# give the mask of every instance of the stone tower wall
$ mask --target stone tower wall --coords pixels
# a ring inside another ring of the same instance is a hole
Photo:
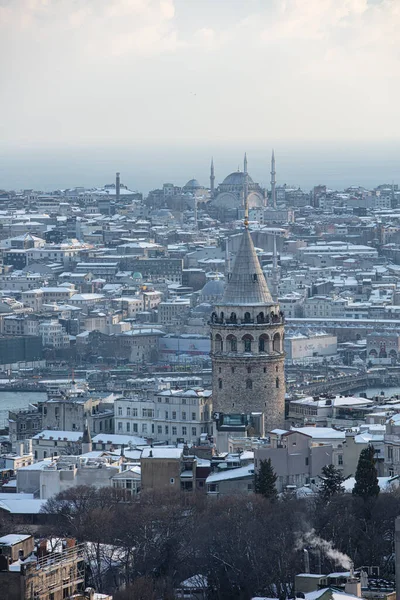
[[[284,330],[283,324],[243,325],[234,327],[222,324],[211,324],[211,340],[213,408],[216,412],[231,413],[243,413],[260,412],[264,413],[265,431],[284,426],[285,396],[285,386],[283,340]],[[252,337],[251,352],[245,352],[244,343],[242,338],[248,336]],[[232,352],[230,342],[234,335],[236,339],[237,350]],[[264,337],[264,350],[260,351],[259,344],[260,337]],[[275,345],[272,344],[275,335]]]

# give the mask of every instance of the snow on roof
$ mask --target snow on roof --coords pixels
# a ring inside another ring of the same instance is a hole
[[[202,589],[207,588],[208,584],[208,579],[205,575],[198,574],[191,577],[180,583],[180,588]]]
[[[181,448],[161,447],[154,448],[144,448],[142,454],[142,458],[162,458],[179,459],[182,457],[183,451]]]
[[[378,477],[378,483],[381,491],[389,491],[393,486],[397,487],[399,483],[399,476],[395,476],[393,477]],[[350,477],[343,482],[343,486],[346,492],[352,492],[355,484],[355,477]]]
[[[246,477],[254,477],[254,464],[250,464],[243,467],[225,470],[218,473],[214,473],[208,476],[206,480],[206,484],[232,479],[240,479]]]
[[[269,433],[273,433],[277,435],[284,435],[290,433],[288,430],[280,429],[278,428],[273,430]]]
[[[51,440],[71,441],[75,442],[80,440],[83,434],[82,432],[72,431],[48,430],[44,430],[36,435],[31,439],[41,439],[48,440],[53,439]]]
[[[24,541],[32,537],[30,536],[32,535],[14,534],[11,534],[0,537],[0,545],[13,545]]]
[[[308,427],[302,427],[298,428],[292,427],[291,431],[302,433],[316,439],[328,439],[345,440],[345,432],[336,430],[332,428],[326,427],[314,427],[310,426]]]
[[[6,501],[7,500],[0,500],[0,508],[12,514],[38,514],[43,506],[46,502],[46,500],[34,499],[15,499],[15,494],[7,494],[10,498]]]
[[[127,435],[123,435],[103,433],[100,433],[93,437],[92,438],[92,443],[101,443],[105,444],[109,443],[118,446],[124,445],[129,446],[130,444],[134,446],[138,445],[143,446],[147,446],[147,442],[144,438]]]

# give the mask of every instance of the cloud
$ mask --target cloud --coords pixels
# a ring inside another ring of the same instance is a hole
[[[101,136],[108,140],[175,139],[180,136],[197,140],[246,138],[253,139],[287,137],[307,138],[352,136],[364,139],[385,135],[400,138],[396,99],[400,95],[398,37],[400,25],[400,0],[281,0],[229,2],[225,0],[37,0],[0,0],[0,57],[0,73],[2,88],[3,139],[50,139],[56,134],[60,140],[97,139]],[[113,119],[106,118],[113,109]]]

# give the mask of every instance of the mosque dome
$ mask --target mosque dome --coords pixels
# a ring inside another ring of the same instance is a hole
[[[190,180],[183,186],[183,189],[190,191],[189,190],[201,189],[203,186],[201,186],[197,179],[194,179],[194,178]]]
[[[223,184],[224,185],[238,185],[243,186],[245,182],[245,173],[240,171],[237,171],[230,174],[224,179]],[[247,182],[249,183],[253,183],[253,181],[251,177],[247,174]]]
[[[134,272],[132,278],[133,276],[133,279],[141,280],[143,279],[143,275],[139,272]]]
[[[200,295],[203,298],[213,298],[222,297],[224,293],[225,288],[225,284],[223,280],[219,279],[212,279],[207,282],[202,289]]]

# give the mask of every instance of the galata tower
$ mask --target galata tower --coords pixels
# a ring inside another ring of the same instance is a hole
[[[279,304],[273,300],[260,265],[248,227],[248,218],[245,216],[245,227],[232,271],[229,276],[224,295],[211,317],[211,344],[213,408],[215,412],[226,414],[247,414],[262,413],[260,429],[257,433],[261,435],[276,428],[283,428],[285,416],[285,388],[284,365],[284,316],[280,309]]]

